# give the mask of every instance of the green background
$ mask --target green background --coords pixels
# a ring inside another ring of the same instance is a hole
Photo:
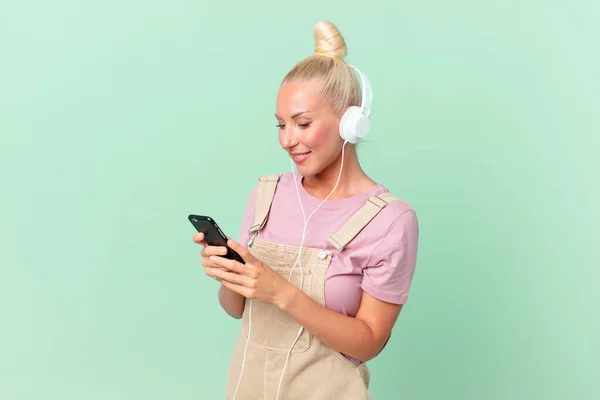
[[[274,114],[278,83],[292,65],[313,52],[312,26],[319,20],[332,20],[346,37],[350,61],[367,73],[374,87],[372,135],[359,148],[361,162],[369,175],[412,204],[418,212],[421,232],[419,259],[411,294],[386,351],[370,363],[374,399],[596,399],[600,397],[599,247],[599,108],[598,2],[589,1],[369,1],[239,2],[158,1],[25,1],[3,3],[0,9],[0,186],[0,399],[16,399],[222,399],[230,350],[240,325],[218,307],[216,282],[204,276],[188,213],[211,214],[230,235],[237,236],[248,194],[260,175],[289,171],[289,161],[278,146]]]

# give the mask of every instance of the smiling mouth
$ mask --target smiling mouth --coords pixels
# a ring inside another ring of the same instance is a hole
[[[291,158],[292,156],[293,161],[297,163],[297,164],[302,163],[310,156],[311,152],[306,152],[302,153],[290,153]]]

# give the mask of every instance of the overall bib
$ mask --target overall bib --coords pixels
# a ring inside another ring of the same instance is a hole
[[[251,316],[249,310],[250,301],[246,300],[241,329],[233,349],[226,387],[226,399],[231,400],[237,387],[250,325],[251,330],[242,377],[235,400],[275,400],[280,379],[289,349],[297,336],[300,326],[293,318],[273,305],[252,301]],[[286,368],[279,395],[280,400],[327,400],[331,399],[354,400],[372,399],[368,392],[370,373],[365,363],[356,365],[335,350],[321,342],[305,329],[292,349]],[[287,280],[298,255],[299,247],[279,245],[263,241],[255,237],[266,222],[279,178],[278,174],[260,177],[256,203],[254,225],[250,228],[251,238],[249,244],[250,252]],[[325,306],[324,283],[333,252],[329,250],[302,247],[301,261],[303,277],[302,291],[317,303]],[[388,192],[370,198],[328,241],[337,251],[341,251],[387,204],[396,199]],[[294,286],[300,287],[301,271],[297,264],[290,281]]]

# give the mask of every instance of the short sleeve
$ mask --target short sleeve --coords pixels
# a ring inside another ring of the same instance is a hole
[[[396,304],[404,304],[407,300],[416,265],[418,242],[418,223],[415,211],[410,209],[398,216],[390,226],[386,234],[375,248],[364,271],[362,290],[383,301]]]
[[[249,238],[248,230],[253,223],[254,219],[254,215],[256,200],[257,195],[258,185],[255,185],[252,190],[248,199],[244,216],[243,217],[237,242],[246,248],[250,237]]]

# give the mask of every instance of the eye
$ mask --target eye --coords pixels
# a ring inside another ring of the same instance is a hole
[[[303,129],[305,129],[309,127],[310,126],[310,122],[301,124],[297,125],[299,126]]]
[[[277,124],[276,127],[280,129],[284,129],[285,127],[285,125],[283,124]]]

